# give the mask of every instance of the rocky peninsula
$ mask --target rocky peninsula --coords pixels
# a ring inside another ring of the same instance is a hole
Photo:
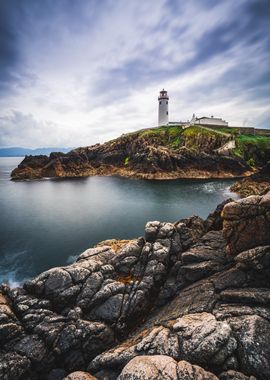
[[[128,241],[106,241],[80,254],[75,262],[68,266],[51,269],[26,282],[22,287],[12,289],[5,285],[1,285],[0,309],[0,379],[5,380],[85,380],[89,379],[110,380],[183,380],[268,380],[270,376],[270,207],[270,191],[262,196],[255,195],[236,201],[228,200],[222,204],[205,220],[195,216],[172,223],[155,221],[146,223],[145,236]]]
[[[270,137],[235,135],[235,131],[229,128],[215,130],[197,126],[191,126],[185,129],[175,126],[166,126],[157,128],[147,129],[123,135],[117,139],[87,147],[75,149],[67,153],[52,153],[49,157],[44,155],[36,156],[27,156],[11,174],[13,180],[36,179],[47,177],[77,177],[99,175],[117,175],[136,178],[151,179],[198,178],[221,178],[244,177],[253,173],[260,167],[266,164],[270,159]]]

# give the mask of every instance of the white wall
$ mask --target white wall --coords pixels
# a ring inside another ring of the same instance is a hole
[[[159,109],[158,120],[158,124],[159,126],[167,124],[169,119],[168,116],[168,99],[160,99],[159,102]]]
[[[198,124],[215,125],[227,127],[228,125],[229,124],[225,121],[221,119],[217,118],[204,118],[206,119],[202,119],[198,120],[198,118],[195,123]]]

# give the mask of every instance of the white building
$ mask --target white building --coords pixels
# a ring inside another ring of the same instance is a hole
[[[164,90],[160,91],[160,94],[158,98],[159,104],[158,123],[159,126],[166,125],[168,124],[169,117],[168,114],[168,104],[169,98],[166,91],[163,89]]]
[[[191,125],[195,124],[197,125],[199,124],[207,126],[207,125],[212,126],[228,127],[228,122],[220,118],[217,118],[213,116],[209,117],[201,117],[199,118],[194,115],[196,114],[193,114],[193,116],[190,122]]]
[[[160,93],[158,100],[159,104],[158,113],[158,126],[168,125],[171,126],[181,126],[183,129],[191,125],[199,125],[213,127],[228,127],[228,122],[227,122],[221,118],[213,117],[215,116],[207,117],[206,116],[200,117],[196,117],[194,113],[190,121],[181,121],[169,122],[168,105],[169,97],[166,90],[163,89]]]

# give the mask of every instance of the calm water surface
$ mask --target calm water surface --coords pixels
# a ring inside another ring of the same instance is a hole
[[[236,197],[228,190],[234,180],[205,180],[201,181],[191,180],[151,181],[134,180],[112,177],[93,177],[84,179],[46,180],[27,182],[13,182],[9,180],[10,171],[20,162],[22,158],[0,158],[0,210],[1,224],[0,247],[0,282],[8,281],[13,285],[54,266],[65,265],[84,250],[102,240],[113,238],[127,239],[143,235],[145,223],[150,220],[175,221],[194,214],[205,217],[213,210],[218,203],[229,197]]]

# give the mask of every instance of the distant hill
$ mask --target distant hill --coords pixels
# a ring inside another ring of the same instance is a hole
[[[72,148],[55,147],[39,148],[34,149],[18,147],[11,147],[9,148],[0,148],[0,157],[18,157],[28,155],[50,155],[51,152],[61,152],[65,153],[69,152]]]

